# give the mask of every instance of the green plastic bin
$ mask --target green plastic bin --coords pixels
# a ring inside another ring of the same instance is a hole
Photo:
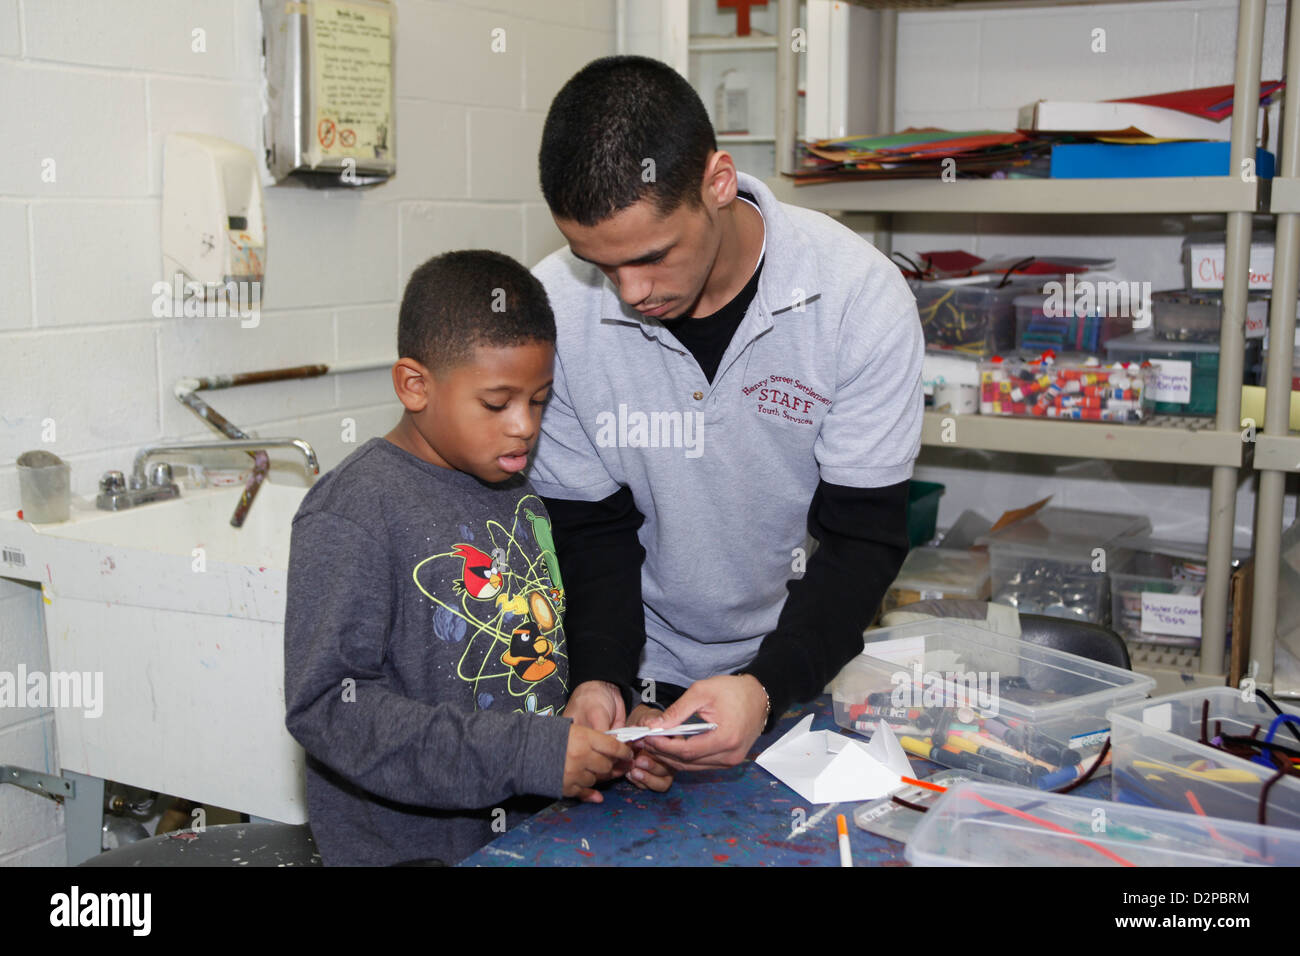
[[[912,480],[909,487],[909,497],[907,519],[910,547],[917,547],[925,544],[932,540],[936,533],[939,502],[945,488],[944,484]]]

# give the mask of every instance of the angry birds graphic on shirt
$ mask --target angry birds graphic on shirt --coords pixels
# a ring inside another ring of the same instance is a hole
[[[413,582],[435,607],[432,626],[435,638],[450,644],[464,644],[455,670],[458,677],[471,685],[476,709],[502,709],[548,715],[560,711],[567,695],[567,668],[561,669],[558,662],[567,660],[562,622],[564,595],[549,522],[536,495],[527,495],[518,500],[508,526],[492,519],[477,531],[462,524],[460,539],[448,551],[421,558],[412,570]]]

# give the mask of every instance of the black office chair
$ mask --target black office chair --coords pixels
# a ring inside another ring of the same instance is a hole
[[[1019,617],[1022,640],[1080,656],[1131,671],[1131,660],[1127,646],[1121,637],[1109,628],[1089,622],[1042,615],[1021,613]],[[982,621],[986,618],[988,602],[964,599],[933,599],[897,607],[897,611],[926,614],[938,618]]]

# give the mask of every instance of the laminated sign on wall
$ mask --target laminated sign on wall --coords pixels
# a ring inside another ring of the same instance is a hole
[[[293,178],[314,186],[365,186],[383,182],[395,172],[394,117],[394,9],[388,0],[262,0],[267,76],[267,166],[277,181]]]
[[[308,155],[314,166],[325,157],[388,158],[390,150],[389,131],[392,115],[393,90],[391,10],[336,0],[316,0],[311,20],[313,41],[313,77],[316,107],[314,141]]]

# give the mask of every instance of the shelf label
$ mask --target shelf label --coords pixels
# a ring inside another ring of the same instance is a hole
[[[1197,594],[1172,594],[1144,591],[1141,595],[1142,608],[1141,617],[1141,629],[1144,633],[1196,637],[1201,637],[1201,596]]]
[[[1152,398],[1156,401],[1186,404],[1191,401],[1192,364],[1188,361],[1158,359],[1151,359],[1156,371]]]

